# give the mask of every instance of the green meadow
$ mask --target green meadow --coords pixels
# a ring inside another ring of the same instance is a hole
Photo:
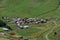
[[[58,5],[59,4],[60,0],[0,0],[0,17],[8,16],[7,17],[21,17],[21,18],[28,17],[28,18],[34,18],[34,17],[38,17],[39,18],[51,17],[51,18],[59,19],[60,18],[60,5]],[[30,38],[31,40],[33,40],[34,38],[37,38],[37,40],[46,40],[46,37],[45,37],[49,31],[50,32],[51,29],[52,29],[52,27],[54,27],[54,26],[52,26],[52,24],[48,22],[48,23],[45,23],[45,24],[38,24],[37,26],[36,24],[29,24],[30,25],[30,28],[29,29],[18,30],[18,29],[15,30],[15,28],[17,28],[17,26],[14,24],[13,23],[8,23],[9,26],[11,26],[12,28],[14,28],[14,30],[10,32],[15,32],[17,35],[23,35],[23,36],[26,36],[27,38]],[[60,27],[56,26],[57,28],[53,30],[53,32],[48,35],[49,40],[59,40],[60,39],[60,36],[59,36],[60,34],[59,34],[60,32],[58,31],[58,28],[60,28]],[[39,36],[36,37],[32,37],[32,38],[28,36],[34,36],[35,34],[34,33],[37,33],[38,36],[38,33],[37,32],[40,32],[41,34]],[[57,36],[54,36],[53,33],[54,31],[57,31]],[[57,22],[57,25],[60,25],[60,20],[55,21]],[[0,28],[0,31],[3,30]],[[39,26],[39,28],[35,28]],[[7,33],[9,33],[8,31]],[[36,26],[36,27],[33,27]],[[60,30],[60,29],[59,29]],[[4,31],[3,31],[4,32]],[[59,33],[58,32],[59,32]]]

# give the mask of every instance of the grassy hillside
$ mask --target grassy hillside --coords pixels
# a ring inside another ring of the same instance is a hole
[[[59,9],[57,9],[56,11],[53,11],[53,12],[47,13],[44,15],[45,12],[52,10],[56,8],[58,2],[57,0],[5,0],[5,3],[4,0],[2,0],[2,3],[0,3],[0,4],[5,4],[1,6],[3,8],[0,8],[1,10],[0,10],[0,14],[1,16],[10,16],[10,17],[13,17],[13,16],[20,16],[20,17],[35,17],[39,15],[41,16],[45,16],[45,15],[47,16],[50,15],[50,16],[53,16],[53,15],[55,16],[54,14],[57,14],[56,16],[59,15]],[[23,13],[24,15],[22,15]],[[42,15],[40,15],[41,13]],[[57,12],[58,12],[58,15]],[[43,13],[43,14],[42,13]]]
[[[55,30],[50,34],[49,35],[50,40],[60,40],[60,30],[59,32],[60,28],[59,26],[58,28],[55,29],[57,30]],[[58,33],[55,35],[54,32]]]
[[[39,18],[51,17],[51,18],[57,18],[57,19],[60,18],[60,6],[58,4],[60,0],[0,0],[0,17],[2,17],[2,16],[15,17],[17,16],[18,17],[24,18],[24,17],[39,17]],[[26,30],[26,29],[23,29],[23,30],[18,30],[18,29],[17,30],[12,30],[17,33],[18,35],[23,35],[23,36],[31,36],[31,35],[35,35],[34,33],[38,32],[41,33],[37,38],[38,40],[46,40],[45,35],[52,29],[52,27],[54,27],[54,26],[52,26],[52,24],[51,23],[46,23],[46,24],[39,24],[39,25],[33,24],[34,25],[30,24],[30,26],[32,27]],[[56,40],[59,40],[60,38],[58,38],[53,36],[53,33],[49,34],[49,37],[51,40],[55,40],[56,39]],[[16,27],[16,25],[12,23],[8,23],[9,26],[11,26],[12,28],[15,28]],[[57,21],[57,24],[60,25],[60,20]],[[37,35],[39,34],[37,33]],[[38,28],[35,28],[38,27]],[[37,26],[35,27],[35,26]],[[31,31],[29,32],[29,31]],[[39,29],[40,28],[40,29]],[[42,28],[42,29],[41,28]],[[59,34],[60,35],[60,34]],[[34,38],[34,37],[33,38]],[[33,40],[33,39],[32,40]]]

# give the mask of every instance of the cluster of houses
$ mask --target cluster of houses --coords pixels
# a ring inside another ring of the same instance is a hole
[[[16,24],[19,29],[26,29],[30,27],[30,26],[27,25],[30,24],[34,24],[47,23],[49,20],[49,18],[42,18],[44,19],[38,18],[29,18],[25,17],[25,18],[16,17],[12,18],[6,17],[2,17],[3,20],[8,22],[12,22]],[[9,29],[12,30],[8,25],[7,28],[4,28],[3,26],[3,30],[8,31]],[[24,40],[30,40],[28,38],[24,38]],[[22,38],[23,40],[23,36],[19,37],[20,39],[19,40]],[[0,33],[3,34],[5,33]],[[14,37],[15,37],[15,36],[14,35]]]
[[[46,22],[50,19],[46,18],[45,19],[35,18],[29,18],[25,17],[25,18],[16,17],[12,18],[7,17],[3,17],[1,18],[9,22],[14,22],[19,28],[23,29],[24,28],[28,28],[29,27],[28,24],[33,23],[37,24],[42,23],[48,23]],[[25,24],[26,24],[25,26],[21,26]]]

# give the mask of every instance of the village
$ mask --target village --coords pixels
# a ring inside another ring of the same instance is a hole
[[[16,24],[18,28],[22,29],[27,28],[29,28],[28,24],[33,24],[31,23],[38,24],[42,23],[46,23],[50,20],[47,18],[43,19],[37,18],[30,18],[24,17],[26,18],[21,18],[17,17],[13,18],[6,17],[2,17],[2,19],[8,22],[12,22]],[[24,25],[26,26],[21,26]]]
[[[29,24],[32,24],[32,25],[35,24],[35,25],[38,25],[39,24],[40,25],[40,24],[45,24],[45,23],[48,23],[49,21],[51,21],[51,20],[58,20],[50,17],[46,17],[46,18],[27,18],[26,16],[25,18],[20,18],[20,17],[13,17],[13,18],[9,18],[9,17],[1,17],[1,18],[4,21],[3,23],[0,23],[0,25],[2,28],[5,31],[9,32],[9,31],[12,31],[17,29],[17,30],[28,29],[31,28]],[[15,32],[11,32],[11,33],[6,34],[4,32],[0,32],[0,35],[5,35],[5,36],[8,35],[11,36],[11,38],[15,38],[20,40],[29,40],[29,38],[26,37],[21,35],[16,35],[16,33]],[[30,38],[35,38],[35,37],[38,37],[41,33],[40,32],[37,32],[31,35]],[[8,23],[12,23],[16,25],[16,27],[17,27],[16,29],[12,28],[11,26],[7,25]],[[52,24],[55,24],[55,22],[54,21],[52,21]],[[6,22],[5,24],[4,22]],[[3,24],[2,26],[1,24]],[[35,36],[32,36],[35,35]],[[37,26],[36,27],[37,28]],[[37,34],[39,34],[37,35]],[[5,27],[4,27],[5,26]],[[17,28],[18,28],[18,29]],[[31,40],[31,39],[30,39]],[[36,40],[37,40],[37,39]]]
[[[51,22],[54,27],[55,25],[55,21],[59,19],[49,17],[41,18],[30,18],[24,17],[26,18],[15,17],[11,18],[7,17],[1,17],[0,24],[1,27],[4,31],[4,32],[2,31],[0,33],[1,36],[9,36],[10,38],[8,39],[13,38],[10,40],[16,40],[14,39],[19,40],[30,40],[32,39],[28,39],[31,38],[40,37],[38,36],[42,33],[38,32],[37,32],[33,34],[30,36],[29,35],[27,39],[27,37],[26,37],[22,35],[16,35],[16,33],[14,32],[10,32],[11,31],[17,30],[22,31],[20,30],[32,28],[29,24],[30,24],[34,25],[32,24],[39,25],[37,24],[41,25],[39,24],[45,24]],[[10,26],[6,24],[11,23],[12,23],[16,25],[16,29],[15,29]],[[54,36],[55,35],[58,33],[54,32]],[[9,34],[4,33],[5,32],[9,32],[11,33],[7,33]],[[37,25],[36,28],[38,28]],[[36,40],[38,39],[33,39]],[[28,32],[28,31],[27,30],[27,32]],[[30,34],[30,31],[29,32]]]
[[[21,30],[24,29],[29,29],[30,28],[29,24],[33,24],[31,25],[36,24],[36,25],[39,24],[43,24],[48,22],[50,18],[41,18],[43,19],[39,18],[29,18],[25,17],[25,18],[16,17],[12,18],[6,17],[1,17],[2,20],[6,22],[7,23],[2,22],[4,23],[0,23],[0,24],[0,25],[4,31],[13,31],[14,29],[11,29],[13,28],[8,25],[6,25],[10,22],[16,24],[17,28]],[[9,35],[15,38],[16,38],[20,39],[19,38],[21,39],[26,38],[24,40],[28,40],[28,39],[23,36],[16,36],[17,35],[13,32],[14,33],[9,33]],[[5,35],[5,33],[1,32],[0,34],[3,35]],[[39,36],[40,34],[39,33],[41,32],[38,32]],[[4,24],[5,25],[1,25],[1,24]],[[36,34],[38,33],[34,33]],[[12,36],[13,34],[14,36]],[[4,26],[5,26],[5,27],[4,28]],[[15,29],[15,30],[16,30],[17,29]],[[34,34],[33,33],[33,35],[34,35]],[[37,36],[38,35],[36,35],[36,36]]]

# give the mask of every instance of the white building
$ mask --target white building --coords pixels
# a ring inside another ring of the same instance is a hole
[[[29,26],[27,25],[22,28],[29,28]]]
[[[10,29],[6,28],[2,28],[3,30],[8,31]]]

